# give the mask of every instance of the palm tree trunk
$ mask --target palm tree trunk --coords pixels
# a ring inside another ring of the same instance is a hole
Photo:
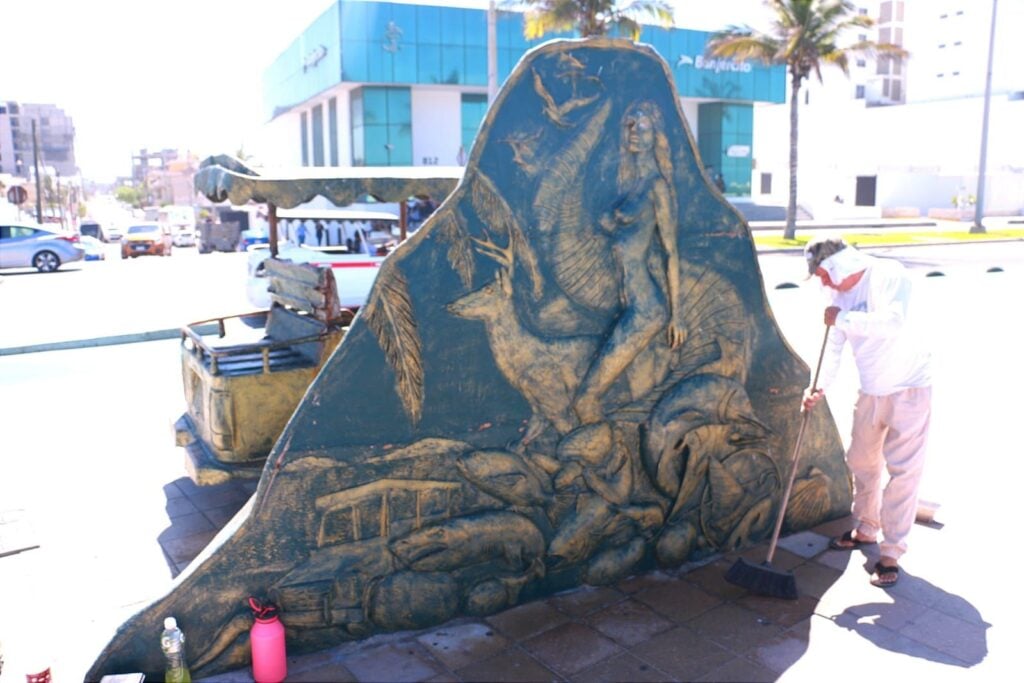
[[[791,240],[795,239],[797,203],[798,138],[798,116],[799,94],[802,78],[797,75],[793,75],[792,82],[790,108],[790,143],[789,166],[789,196],[784,239]]]

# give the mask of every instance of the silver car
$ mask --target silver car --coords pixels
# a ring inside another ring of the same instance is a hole
[[[0,268],[20,268],[33,267],[42,272],[54,272],[64,263],[83,260],[85,256],[85,250],[80,243],[78,234],[58,232],[37,226],[23,224],[3,223],[0,227]]]

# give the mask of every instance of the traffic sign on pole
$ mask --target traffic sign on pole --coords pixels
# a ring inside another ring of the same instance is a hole
[[[8,201],[16,205],[20,205],[26,202],[28,197],[25,188],[21,186],[16,185],[8,188],[7,195]]]

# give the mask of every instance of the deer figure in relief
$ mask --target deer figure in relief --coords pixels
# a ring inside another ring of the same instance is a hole
[[[482,321],[485,325],[490,347],[499,370],[510,384],[526,399],[533,411],[520,447],[524,447],[540,435],[550,423],[561,437],[578,427],[578,420],[571,406],[580,383],[598,346],[598,340],[593,337],[540,337],[525,328],[515,306],[513,282],[515,267],[514,252],[515,243],[511,236],[507,247],[500,247],[488,238],[480,239],[473,237],[478,252],[496,261],[499,266],[494,280],[448,304],[447,310],[460,318]]]

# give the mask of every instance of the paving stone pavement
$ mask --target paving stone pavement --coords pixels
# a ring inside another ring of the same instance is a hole
[[[835,670],[836,658],[870,657],[872,664],[900,669],[900,660],[928,673],[931,680],[957,675],[979,665],[987,655],[986,632],[990,626],[970,603],[944,591],[907,569],[896,587],[887,591],[870,586],[868,568],[877,558],[877,545],[851,552],[828,551],[827,540],[850,527],[847,517],[783,539],[771,565],[776,569],[794,572],[799,592],[797,601],[754,596],[724,580],[725,572],[739,556],[756,563],[765,560],[766,546],[722,556],[704,565],[641,574],[607,587],[583,587],[537,600],[485,618],[462,618],[431,629],[388,634],[289,659],[289,681],[778,681],[810,658],[825,666],[813,676],[836,680],[864,676],[864,670],[844,664]],[[250,670],[240,670],[205,679],[224,683],[253,681]],[[938,524],[918,527],[917,536],[942,532]],[[809,655],[823,643],[828,651],[823,658]]]

